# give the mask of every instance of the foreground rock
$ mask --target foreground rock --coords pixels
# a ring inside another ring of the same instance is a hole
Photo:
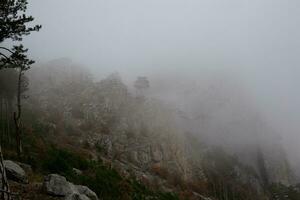
[[[77,190],[79,193],[79,194],[83,194],[89,198],[89,199],[94,200],[98,200],[98,198],[96,194],[96,193],[91,190],[87,187],[87,186],[77,185],[75,186]]]
[[[59,196],[63,197],[71,194],[76,192],[76,191],[73,185],[67,181],[65,177],[55,174],[51,174],[47,176],[46,175],[44,182],[44,187],[48,195],[49,194],[55,196]]]
[[[67,181],[66,178],[57,174],[51,174],[47,176],[46,175],[43,186],[47,194],[54,196],[62,197],[66,197],[66,200],[98,200],[97,194],[88,188],[89,187],[78,185],[74,185],[74,184]]]
[[[75,193],[74,193],[70,195],[65,198],[65,200],[90,200],[90,197],[89,199],[86,195]]]
[[[28,183],[27,175],[26,174],[24,170],[16,163],[10,160],[7,160],[3,161],[6,171],[8,178],[15,181],[23,183]]]

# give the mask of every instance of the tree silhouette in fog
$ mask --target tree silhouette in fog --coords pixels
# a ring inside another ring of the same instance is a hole
[[[143,96],[144,93],[146,89],[147,89],[151,86],[150,85],[148,78],[144,76],[139,76],[134,83],[134,87],[136,88],[137,94],[139,96]]]
[[[22,86],[27,85],[24,76],[24,74],[29,68],[35,62],[27,57],[27,53],[28,49],[24,48],[23,44],[13,45],[10,47],[4,46],[4,41],[11,40],[10,44],[22,41],[23,37],[29,34],[34,31],[39,31],[42,25],[29,26],[27,25],[35,19],[31,16],[26,15],[27,5],[28,4],[27,0],[2,0],[0,3],[0,70],[6,68],[9,68],[17,71],[16,78],[17,76],[17,81],[10,84],[16,84],[17,91],[16,94],[17,108],[13,115],[14,119],[16,134],[17,152],[20,157],[22,151],[21,140],[21,130],[22,125],[21,120],[22,111],[21,106],[21,102],[22,92],[24,91]]]

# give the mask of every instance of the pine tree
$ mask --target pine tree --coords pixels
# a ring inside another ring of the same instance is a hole
[[[12,68],[18,71],[17,92],[17,110],[14,114],[14,120],[15,124],[16,134],[17,152],[20,157],[22,151],[21,140],[21,125],[22,127],[21,118],[22,111],[21,108],[21,101],[22,85],[24,85],[23,80],[25,80],[24,75],[25,71],[27,71],[34,62],[34,61],[28,58],[26,54],[28,50],[22,44],[16,45],[10,48],[3,46],[3,42],[10,39],[10,40],[19,42],[23,40],[23,36],[29,35],[32,31],[39,31],[42,25],[36,25],[32,27],[27,25],[34,20],[34,18],[25,14],[28,4],[27,0],[1,0],[0,5],[0,70],[4,68]]]

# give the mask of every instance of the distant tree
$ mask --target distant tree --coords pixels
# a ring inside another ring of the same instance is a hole
[[[13,46],[12,48],[8,48],[3,46],[3,42],[8,39],[10,39],[13,41],[21,41],[25,35],[29,35],[33,31],[39,31],[42,25],[36,25],[32,27],[28,27],[27,24],[33,21],[35,19],[31,16],[27,16],[25,13],[27,9],[28,0],[1,0],[0,5],[0,70],[4,68],[12,68],[18,70],[17,91],[17,110],[14,114],[14,119],[16,131],[17,152],[20,157],[22,151],[21,140],[21,101],[22,85],[24,85],[24,72],[31,68],[29,67],[35,62],[28,58],[26,54],[28,49],[24,48],[22,44]]]
[[[97,101],[101,104],[98,107],[98,113],[101,113],[101,116],[98,117],[98,120],[102,123],[99,123],[106,132],[110,132],[112,127],[116,127],[112,124],[115,124],[120,121],[127,107],[128,103],[129,94],[126,86],[123,82],[119,74],[115,73],[108,76],[108,77],[97,83]]]
[[[138,95],[142,95],[143,92],[150,87],[150,84],[148,78],[144,76],[139,76],[141,77],[137,77],[136,82],[135,80],[134,87],[136,88]]]

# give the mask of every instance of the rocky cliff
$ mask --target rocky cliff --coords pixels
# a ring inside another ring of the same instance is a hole
[[[32,77],[30,94],[31,98],[26,103],[27,110],[35,112],[39,125],[46,127],[47,137],[57,145],[65,146],[66,141],[73,148],[83,148],[93,160],[101,160],[109,166],[116,169],[125,177],[133,177],[149,186],[159,188],[166,191],[180,192],[187,191],[195,196],[202,194],[222,199],[238,197],[238,199],[264,199],[266,195],[265,190],[267,185],[273,183],[291,184],[291,172],[283,150],[279,144],[257,143],[258,138],[252,137],[246,145],[239,145],[240,138],[247,139],[252,127],[257,125],[257,121],[253,117],[241,116],[241,113],[249,112],[244,103],[239,104],[235,101],[241,96],[235,93],[237,97],[230,96],[231,101],[220,104],[220,92],[213,102],[199,103],[199,105],[205,112],[198,111],[196,116],[189,116],[163,101],[143,95],[135,95],[122,81],[118,74],[113,74],[96,83],[80,70],[75,70],[72,76],[69,69],[71,64],[66,62],[63,68],[57,67],[60,72],[60,76],[56,76],[54,83],[51,74],[46,70],[33,72]],[[212,137],[206,133],[223,134],[217,144],[224,148],[215,148],[211,143]],[[230,92],[223,91],[225,99]],[[43,89],[38,87],[39,83],[43,83]],[[200,138],[198,132],[204,133]],[[58,137],[63,141],[57,141]],[[225,117],[230,114],[230,118]],[[53,67],[48,70],[52,71]]]

